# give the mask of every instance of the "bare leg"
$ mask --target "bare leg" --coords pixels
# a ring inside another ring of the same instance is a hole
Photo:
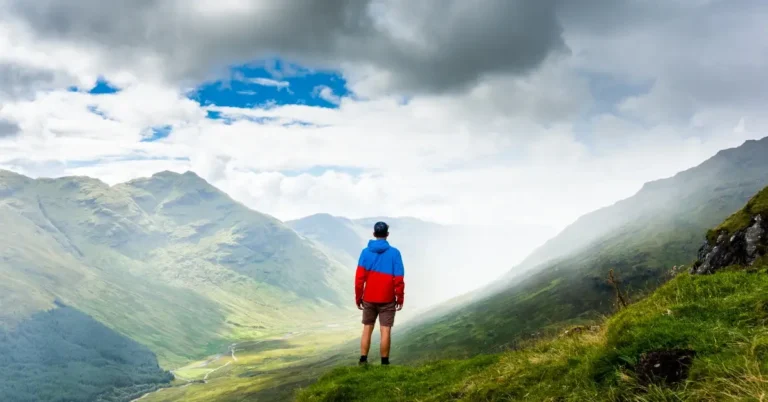
[[[367,356],[370,348],[372,334],[374,329],[374,325],[364,325],[361,340],[361,356]]]
[[[384,358],[388,358],[389,356],[391,341],[391,327],[385,326],[380,326],[381,334],[381,338],[380,355]]]

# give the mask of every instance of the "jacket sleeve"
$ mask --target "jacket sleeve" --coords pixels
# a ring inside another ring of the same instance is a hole
[[[355,280],[355,300],[356,304],[360,303],[363,298],[363,294],[367,277],[368,272],[363,265],[363,253],[361,253],[356,271]]]
[[[404,303],[404,292],[405,288],[404,275],[404,267],[401,254],[398,252],[395,259],[394,272],[394,283],[396,302],[401,305],[405,304]]]

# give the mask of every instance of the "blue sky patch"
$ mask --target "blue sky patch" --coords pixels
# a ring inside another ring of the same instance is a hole
[[[161,139],[167,138],[170,134],[173,128],[169,125],[159,126],[153,127],[149,130],[151,134],[147,137],[142,139],[141,142],[152,142],[157,141]]]
[[[90,112],[99,116],[105,119],[110,119],[108,115],[104,112],[99,109],[96,105],[90,105],[86,107]]]
[[[272,60],[266,63],[235,66],[230,69],[230,78],[205,83],[194,90],[188,97],[205,106],[211,105],[244,108],[264,107],[294,104],[331,108],[338,108],[338,98],[351,95],[346,87],[346,82],[340,74],[334,71],[311,70],[307,68],[277,60]],[[221,114],[208,113],[208,117],[213,119],[222,118]]]
[[[71,86],[67,88],[67,91],[72,92],[86,92],[93,95],[97,95],[112,94],[120,92],[122,90],[118,87],[113,85],[107,81],[101,76],[97,81],[92,88],[86,90],[86,89],[75,86]]]
[[[94,87],[89,90],[90,94],[100,95],[101,94],[111,94],[119,92],[121,88],[114,86],[102,78],[99,78],[96,83]]]

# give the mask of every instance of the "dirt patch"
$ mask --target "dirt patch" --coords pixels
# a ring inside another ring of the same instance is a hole
[[[695,351],[688,349],[664,349],[651,351],[643,354],[635,368],[635,371],[640,381],[645,384],[663,384],[670,385],[679,383],[687,378],[695,355]]]

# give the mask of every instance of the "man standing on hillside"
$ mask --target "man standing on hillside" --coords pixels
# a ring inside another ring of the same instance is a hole
[[[391,339],[391,329],[394,323],[395,313],[402,309],[404,301],[404,267],[399,250],[390,246],[387,240],[389,233],[389,226],[383,222],[377,222],[374,226],[374,234],[375,240],[370,240],[367,247],[361,253],[356,271],[355,290],[356,303],[359,309],[363,311],[362,318],[363,330],[361,342],[361,351],[360,364],[366,364],[376,319],[379,318],[381,337],[380,355],[382,365],[389,365],[389,355]]]

